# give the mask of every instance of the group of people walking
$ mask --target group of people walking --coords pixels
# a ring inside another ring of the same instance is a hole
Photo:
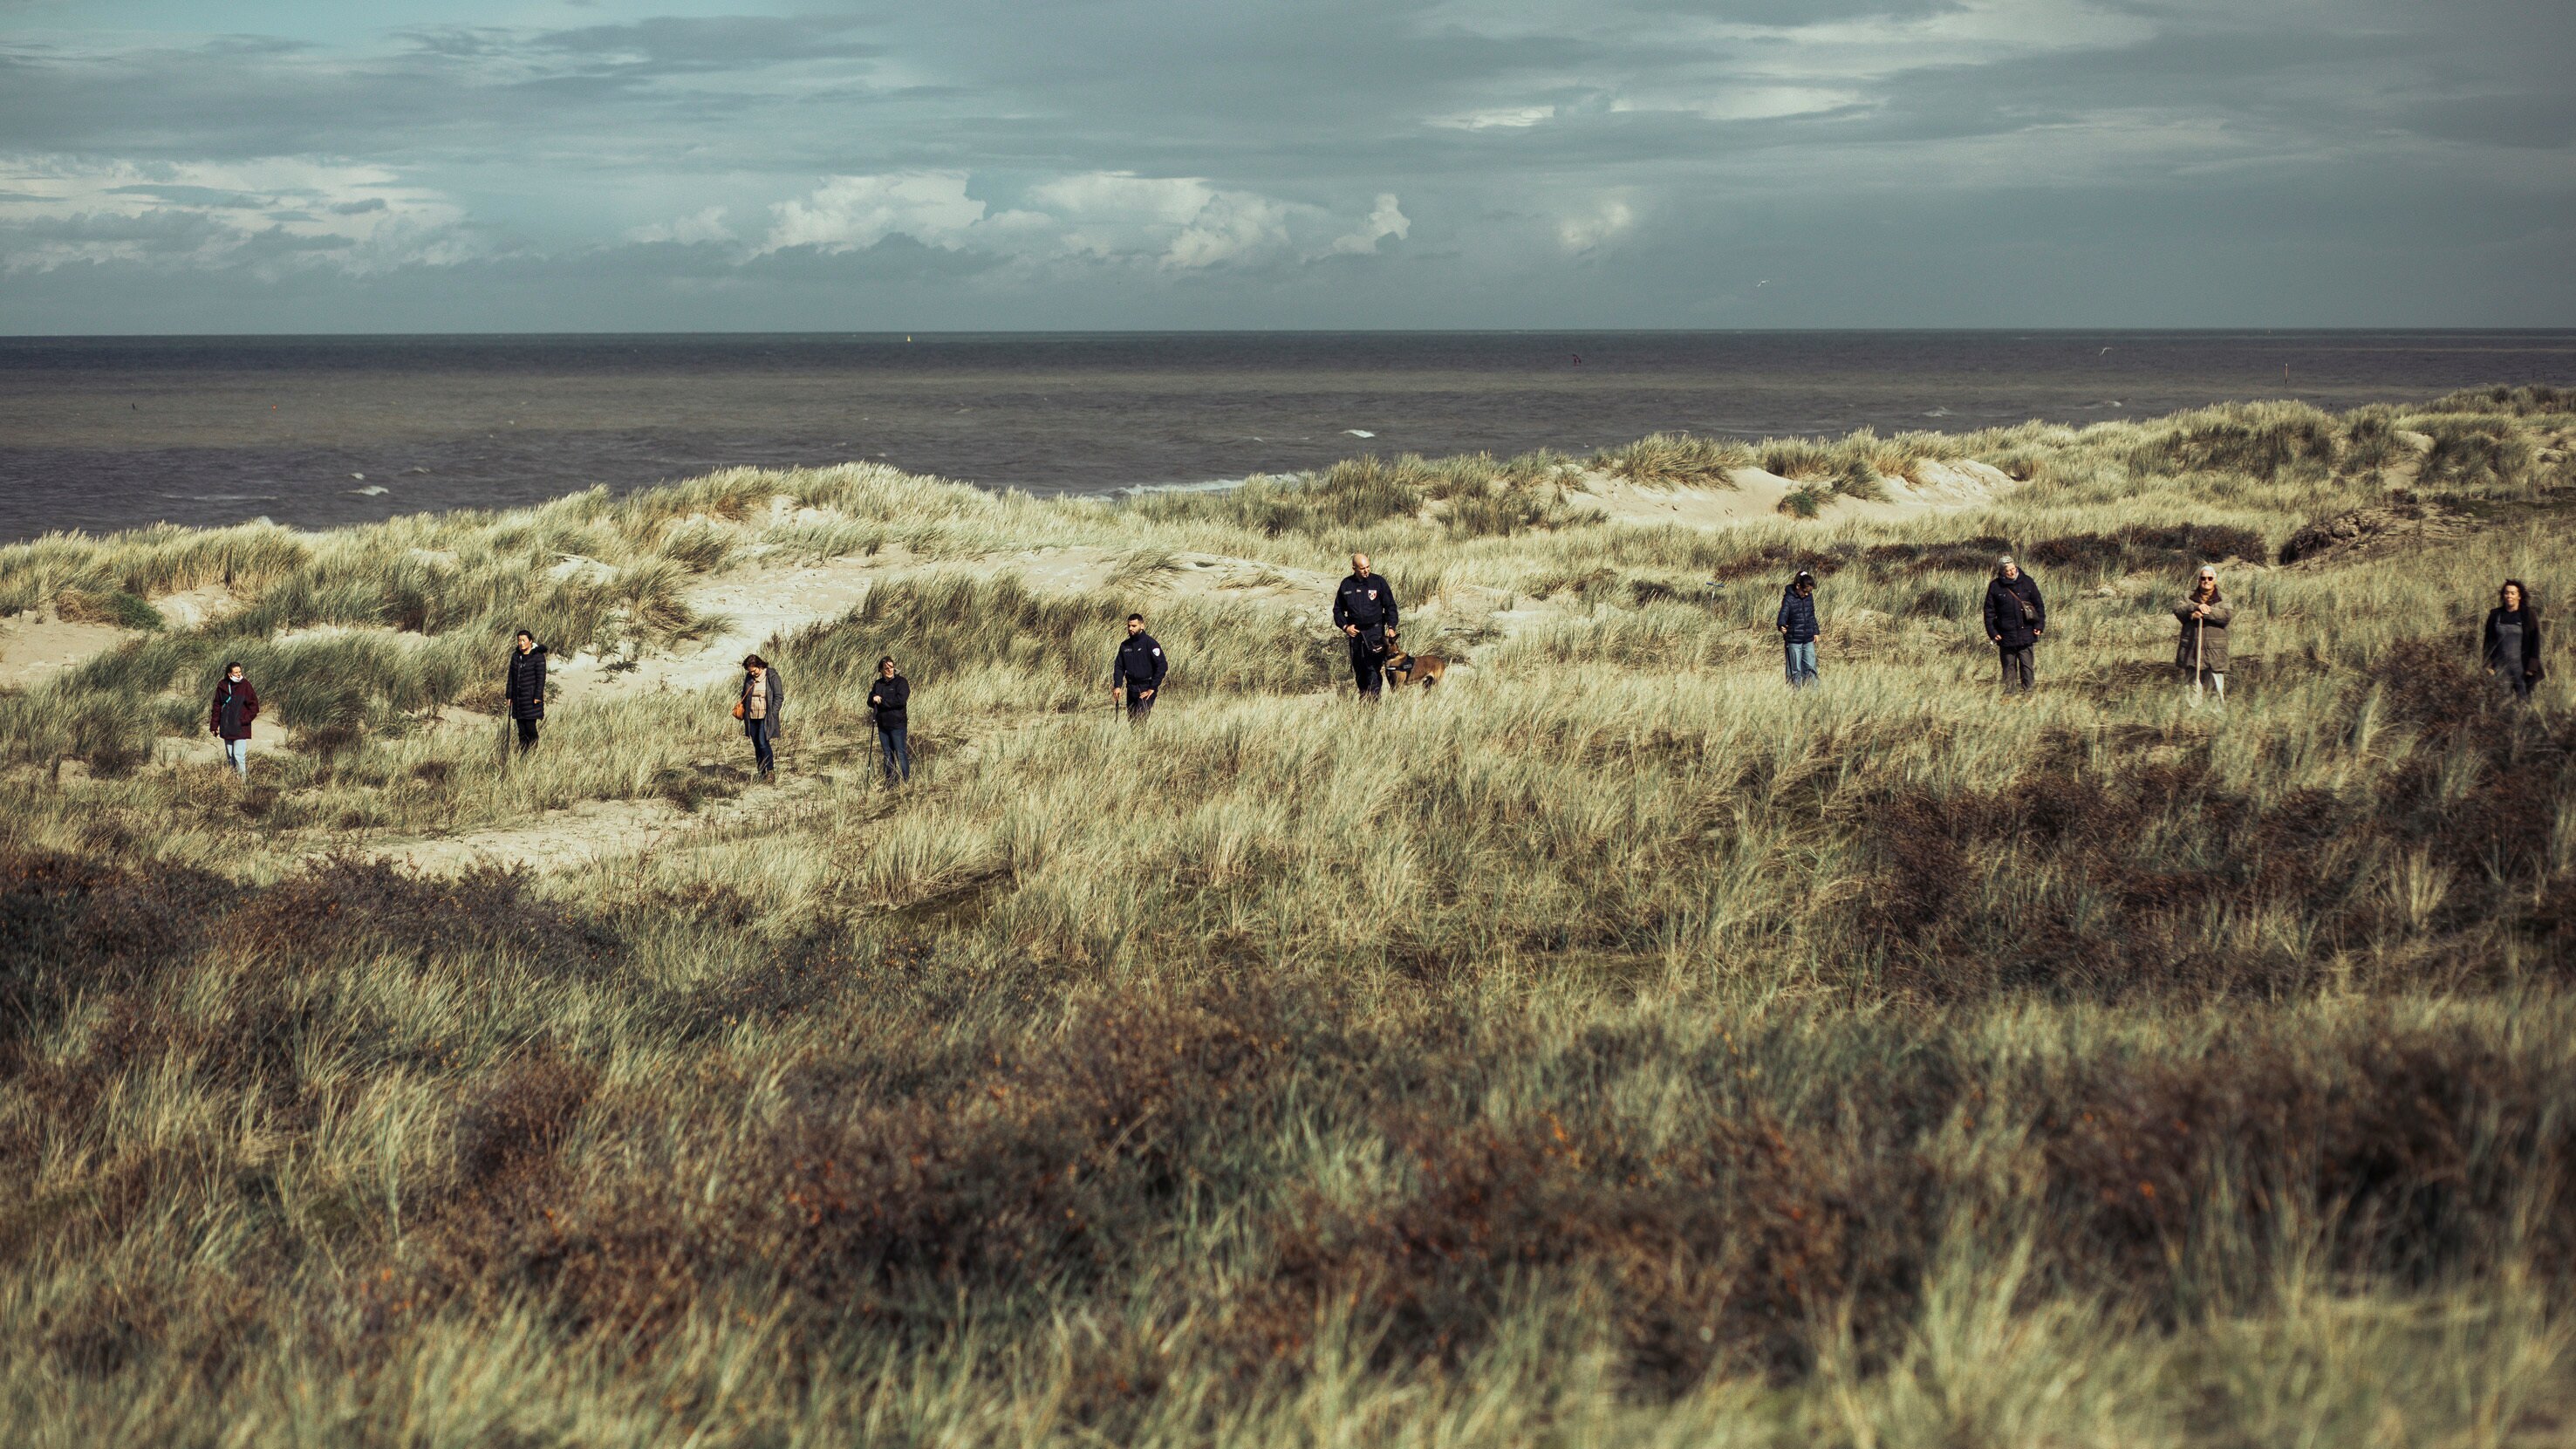
[[[2037,646],[2047,627],[2047,606],[2037,583],[2008,555],[1999,558],[1982,601],[1982,626],[1998,652],[2000,687],[2005,694],[2026,693],[2035,687]],[[2174,664],[2195,709],[2208,697],[2225,704],[2233,609],[2222,594],[2215,565],[2203,565],[2171,610],[2179,625]],[[2515,701],[2527,700],[2545,673],[2541,661],[2539,612],[2522,580],[2508,578],[2499,589],[2499,605],[2488,613],[2480,638],[2482,666]],[[1786,678],[1792,688],[1810,687],[1818,678],[1816,646],[1822,635],[1813,573],[1801,569],[1786,587],[1774,622],[1783,642]]]
[[[1355,687],[1365,701],[1382,696],[1399,618],[1397,595],[1366,554],[1353,554],[1351,573],[1335,588],[1330,617],[1346,640]],[[2049,623],[2044,596],[2036,582],[2008,555],[1998,559],[1983,599],[1982,626],[1998,652],[2001,690],[2009,695],[2035,688],[2037,647]],[[2225,703],[2233,614],[2213,565],[2203,565],[2171,611],[2180,625],[2174,662],[2196,708],[2207,695]],[[2480,640],[2481,665],[2515,701],[2527,700],[2544,676],[2540,612],[2523,580],[2507,579],[2485,620]],[[1170,661],[1141,614],[1130,613],[1111,662],[1110,695],[1133,725],[1147,720],[1169,677]],[[733,715],[751,743],[759,779],[775,779],[775,744],[784,723],[787,694],[779,668],[756,653],[746,656]],[[503,702],[522,755],[537,746],[545,716],[548,651],[528,630],[517,631],[503,670]],[[1792,689],[1812,686],[1819,678],[1817,647],[1824,636],[1814,573],[1801,569],[1785,588],[1774,622],[1783,642],[1787,680]],[[879,659],[866,701],[875,725],[884,780],[892,786],[910,782],[908,711],[911,686],[890,655]],[[239,661],[227,664],[210,703],[208,729],[223,745],[226,763],[247,779],[249,742],[261,700]]]

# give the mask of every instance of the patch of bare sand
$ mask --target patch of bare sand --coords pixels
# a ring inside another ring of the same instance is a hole
[[[502,748],[512,729],[501,716],[450,705],[434,717],[414,720],[409,727],[413,736],[437,739],[468,738],[479,735],[492,741],[496,751]],[[212,733],[202,731],[185,736],[163,736],[155,742],[155,759],[158,764],[180,768],[225,766],[222,744]],[[249,753],[255,756],[285,753],[290,747],[286,729],[267,723],[254,724],[249,743]]]
[[[180,630],[193,629],[221,619],[239,611],[244,604],[229,587],[219,582],[160,596],[151,601],[171,628]]]
[[[37,684],[54,674],[107,652],[138,633],[110,625],[63,621],[49,609],[41,614],[0,619],[0,688],[24,688]]]
[[[636,856],[680,836],[755,818],[774,825],[779,810],[822,798],[828,782],[813,776],[787,776],[774,786],[757,786],[730,800],[709,802],[692,812],[664,798],[583,801],[564,809],[551,810],[523,822],[439,836],[390,838],[360,847],[355,854],[430,875],[455,874],[485,866],[555,872]]]
[[[1586,473],[1573,503],[1591,507],[1611,522],[1648,526],[1671,525],[1714,530],[1779,519],[1782,501],[1802,484],[1753,467],[1730,471],[1730,488],[1642,486],[1599,473]],[[1889,522],[1992,503],[2018,485],[2007,475],[1990,465],[1972,460],[1921,462],[1912,478],[1883,478],[1884,500],[1865,500],[1836,495],[1825,502],[1823,515]]]
[[[1119,553],[1092,545],[1011,550],[966,560],[930,560],[897,548],[810,564],[764,566],[757,561],[697,583],[685,595],[693,610],[722,619],[722,627],[701,641],[630,663],[584,654],[556,661],[553,677],[589,698],[616,698],[662,691],[691,691],[720,683],[738,674],[742,655],[762,648],[771,640],[846,615],[879,583],[925,573],[963,568],[1018,577],[1026,587],[1043,594],[1081,594],[1101,590],[1118,574]],[[1249,598],[1328,597],[1332,580],[1319,573],[1213,555],[1186,553],[1175,556],[1177,567],[1154,574],[1137,584],[1138,603],[1183,594]]]

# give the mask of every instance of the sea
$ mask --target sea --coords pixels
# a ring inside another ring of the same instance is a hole
[[[2080,424],[2235,400],[2294,397],[2336,410],[2494,384],[2576,384],[2576,330],[2493,331],[1993,331],[546,335],[0,338],[0,543],[67,529],[101,533],[152,524],[225,525],[261,518],[305,528],[362,523],[410,512],[523,505],[596,486],[625,491],[733,466],[783,468],[865,460],[984,486],[1058,495],[1206,485],[1317,468],[1360,453],[1587,452],[1661,430],[1744,437],[1971,429],[2035,419]]]

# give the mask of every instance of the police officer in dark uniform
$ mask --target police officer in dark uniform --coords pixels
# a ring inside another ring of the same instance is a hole
[[[1348,638],[1353,672],[1362,698],[1377,700],[1383,688],[1389,633],[1399,625],[1397,601],[1388,580],[1373,573],[1369,557],[1357,552],[1351,556],[1353,572],[1338,585],[1331,617]]]
[[[1157,641],[1145,629],[1143,615],[1131,613],[1126,619],[1126,637],[1120,641],[1113,664],[1112,687],[1113,700],[1123,698],[1131,724],[1140,724],[1148,717],[1168,670],[1168,662]]]

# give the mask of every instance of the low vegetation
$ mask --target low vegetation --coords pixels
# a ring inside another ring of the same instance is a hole
[[[1369,459],[1221,493],[1045,503],[861,468],[721,475],[647,493],[329,533],[156,531],[0,548],[0,605],[131,624],[116,650],[0,696],[0,1398],[17,1442],[772,1445],[805,1443],[2063,1445],[2560,1442],[2576,1423],[2576,731],[2561,678],[2518,709],[2476,667],[2474,629],[2508,573],[2551,606],[2576,586],[2567,394],[2522,388],[2342,415],[2264,404],[2096,427],[1738,445],[1662,435],[1595,459]],[[501,645],[522,622],[609,678],[723,627],[702,586],[825,559],[886,570],[850,611],[762,642],[792,690],[786,784],[753,788],[722,685],[558,698],[540,752],[505,766],[486,720]],[[738,808],[606,862],[423,875],[384,863],[381,841],[535,824],[559,807],[632,800],[686,819],[721,798]],[[1373,552],[1408,604],[1407,641],[1464,662],[1436,692],[1353,703],[1322,598],[1260,581],[1336,577],[1351,548]],[[297,748],[257,758],[251,782],[155,758],[201,731],[212,670],[243,658]],[[1716,490],[1753,466],[1805,483],[1814,511],[1713,530],[1611,522],[1604,489]],[[2010,549],[2049,592],[2038,695],[1999,703],[1978,610],[1993,556]],[[2238,611],[2228,710],[2187,710],[2171,669],[2173,596],[2209,560]],[[1110,640],[1134,607],[1175,656],[1167,700],[1139,731],[1103,706]],[[914,678],[915,785],[874,789],[863,693],[886,651]],[[1850,504],[1927,461],[1988,464],[2026,483],[1988,504],[1914,513]],[[1822,579],[1823,686],[1787,692],[1770,623],[1797,568]],[[1095,550],[1106,583],[1049,586],[994,561],[1032,548]],[[229,612],[165,624],[157,602],[229,581]],[[1243,590],[1187,583],[1206,557],[1243,561]]]

